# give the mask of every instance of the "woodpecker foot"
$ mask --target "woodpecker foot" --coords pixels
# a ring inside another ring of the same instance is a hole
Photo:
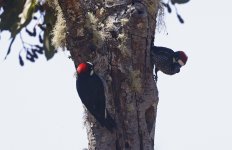
[[[157,74],[153,76],[155,77],[154,78],[157,83],[158,78]]]
[[[154,78],[157,83],[158,77],[158,75],[157,74],[159,70],[158,68],[155,68],[155,73]]]

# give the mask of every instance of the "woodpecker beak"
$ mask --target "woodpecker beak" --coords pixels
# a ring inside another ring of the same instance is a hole
[[[92,71],[91,69],[90,76],[92,76],[94,72],[93,69]]]
[[[178,61],[179,65],[184,66],[185,65],[182,60],[179,59]]]

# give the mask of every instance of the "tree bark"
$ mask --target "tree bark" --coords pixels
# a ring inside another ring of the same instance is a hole
[[[76,67],[80,62],[87,61],[92,62],[95,66],[95,71],[101,78],[104,84],[106,99],[106,106],[110,113],[117,123],[117,128],[113,133],[109,132],[106,128],[102,128],[98,122],[87,112],[86,119],[86,123],[89,145],[90,150],[154,150],[154,140],[156,113],[158,101],[158,91],[153,76],[153,66],[150,60],[150,48],[155,32],[157,11],[158,13],[159,0],[69,0],[58,0],[60,6],[65,19],[67,28],[66,43],[67,48],[70,52]]]

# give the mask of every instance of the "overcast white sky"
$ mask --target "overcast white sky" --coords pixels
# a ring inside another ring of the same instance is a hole
[[[232,10],[230,1],[221,0],[219,4],[208,0],[202,1],[192,0],[189,4],[178,7],[179,12],[185,20],[185,25],[179,23],[174,13],[165,16],[166,29],[156,35],[155,44],[172,48],[176,50],[184,50],[188,54],[189,59],[186,65],[182,69],[180,73],[174,76],[168,76],[159,72],[159,78],[158,85],[160,96],[155,140],[156,150],[232,150],[232,145],[231,141],[232,137],[232,98],[231,94],[232,76],[232,48],[231,44],[232,26],[231,18]],[[47,62],[45,58],[41,58],[35,63],[26,62],[24,67],[19,66],[17,52],[12,52],[6,61],[2,61],[6,51],[6,47],[2,42],[7,41],[7,37],[1,37],[0,50],[0,150],[80,150],[87,147],[87,139],[83,122],[83,108],[76,92],[75,83],[73,62],[67,58],[67,54],[63,52],[59,52],[52,60]],[[20,46],[15,45],[14,50]]]

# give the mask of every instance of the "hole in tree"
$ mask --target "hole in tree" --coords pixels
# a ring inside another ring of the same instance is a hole
[[[117,32],[115,31],[110,31],[112,38],[117,38],[118,36]]]
[[[153,127],[153,126],[155,119],[155,113],[154,106],[150,106],[146,111],[145,113],[145,117],[148,131],[150,133]]]
[[[125,142],[125,148],[129,148],[129,146],[130,146],[128,142]]]

